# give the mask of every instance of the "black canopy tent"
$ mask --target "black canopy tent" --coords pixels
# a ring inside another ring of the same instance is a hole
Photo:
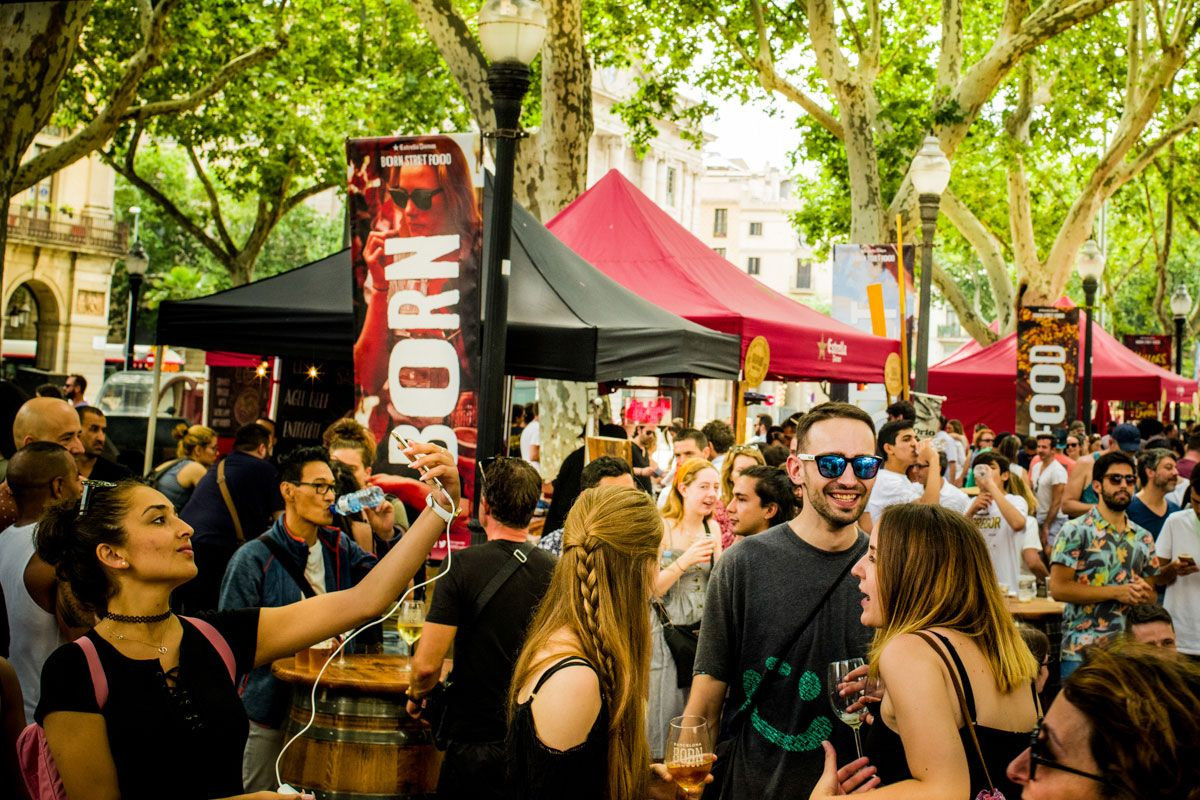
[[[718,333],[677,316],[632,293],[590,265],[557,238],[520,205],[514,203],[506,371],[511,375],[579,381],[607,381],[636,376],[683,376],[736,379],[740,364],[740,342],[736,336]],[[285,273],[197,299],[161,303],[158,315],[156,343],[221,351],[349,361],[354,340],[350,256],[348,249]]]

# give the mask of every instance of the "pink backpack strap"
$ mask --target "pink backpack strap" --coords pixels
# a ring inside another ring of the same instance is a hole
[[[98,709],[102,711],[106,704],[108,697],[108,687],[107,680],[94,643],[86,634],[73,641],[83,650],[87,662]]]
[[[188,616],[181,616],[202,633],[209,642],[218,652],[226,666],[231,682],[236,685],[236,663],[231,649],[226,640],[216,628],[204,620]]]

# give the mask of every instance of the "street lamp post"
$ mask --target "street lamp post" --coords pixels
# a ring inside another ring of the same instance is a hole
[[[495,139],[495,170],[483,282],[484,300],[482,311],[482,361],[477,446],[477,460],[481,465],[486,458],[502,454],[507,436],[503,429],[509,260],[515,158],[517,142],[526,135],[520,128],[521,105],[530,83],[529,64],[540,51],[546,28],[546,13],[535,0],[488,0],[479,11],[479,34],[482,47],[489,60],[488,81],[493,96],[496,129],[487,135]]]
[[[1083,365],[1084,369],[1083,382],[1082,414],[1088,433],[1093,432],[1092,417],[1093,376],[1092,363],[1094,302],[1099,281],[1103,274],[1105,263],[1104,254],[1094,239],[1088,239],[1077,254],[1077,269],[1082,278],[1087,319]]]
[[[928,376],[931,278],[932,274],[932,249],[941,196],[950,179],[951,165],[941,149],[937,136],[927,136],[913,161],[909,175],[918,194],[923,237],[916,362],[916,391],[925,393],[928,388]],[[900,254],[899,262],[903,270],[903,254]]]
[[[134,206],[129,209],[134,218],[133,244],[124,262],[129,281],[129,303],[127,319],[127,330],[125,346],[125,370],[133,370],[135,341],[141,289],[144,278],[148,269],[148,258],[139,236],[139,224],[140,207]]]
[[[1170,307],[1174,318],[1175,330],[1175,342],[1176,346],[1175,361],[1176,372],[1182,376],[1183,372],[1183,353],[1184,323],[1192,305],[1192,299],[1186,285],[1181,283],[1176,288],[1170,300]],[[1177,428],[1179,427],[1181,420],[1180,402],[1175,402],[1174,421]]]

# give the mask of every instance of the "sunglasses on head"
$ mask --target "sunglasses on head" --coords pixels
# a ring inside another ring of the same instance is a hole
[[[798,453],[797,458],[801,461],[812,461],[816,463],[819,474],[826,478],[834,479],[839,477],[844,473],[847,463],[851,465],[854,475],[861,479],[870,479],[875,477],[883,461],[879,456],[866,455],[849,458],[840,454],[823,454],[817,455]]]
[[[112,482],[88,479],[82,481],[83,486],[80,501],[79,513],[83,514],[87,512],[96,490],[101,489],[108,489],[116,487],[116,483]]]
[[[1136,476],[1132,475],[1106,474],[1103,479],[1118,487],[1123,482],[1129,486],[1135,486],[1137,480]]]
[[[510,458],[509,456],[499,455],[485,457],[479,463],[478,467],[481,486],[479,496],[485,496],[487,488],[487,473],[495,463]]]
[[[405,209],[410,200],[418,209],[426,211],[431,208],[433,199],[436,195],[442,193],[442,188],[430,189],[415,189],[410,191],[403,188],[389,188],[387,191],[398,208]]]
[[[1032,782],[1035,778],[1038,765],[1048,768],[1053,769],[1083,777],[1106,785],[1110,782],[1102,776],[1064,765],[1047,757],[1046,753],[1048,740],[1041,736],[1041,726],[1032,730],[1029,751],[1029,764],[1028,779]]]

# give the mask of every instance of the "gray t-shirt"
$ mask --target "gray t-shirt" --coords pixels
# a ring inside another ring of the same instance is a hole
[[[835,553],[820,550],[803,541],[784,523],[740,542],[718,561],[710,578],[694,670],[729,684],[720,739],[739,737],[730,749],[722,748],[728,772],[725,797],[762,799],[807,797],[823,769],[822,739],[833,740],[843,764],[855,758],[852,731],[834,718],[826,686],[826,670],[830,661],[865,656],[873,633],[859,622],[861,593],[856,579],[848,573],[796,644],[788,650],[801,624],[846,565],[860,559],[867,547],[865,533],[851,549]],[[775,673],[755,698],[753,714],[739,713],[767,670]]]

